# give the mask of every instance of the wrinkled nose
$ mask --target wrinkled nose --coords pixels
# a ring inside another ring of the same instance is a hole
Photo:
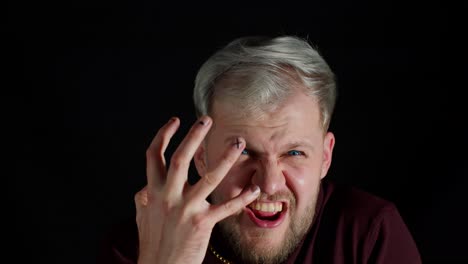
[[[252,178],[252,183],[259,186],[262,192],[271,195],[275,194],[276,192],[284,187],[286,181],[282,170],[277,160],[259,160],[257,166],[256,170]]]

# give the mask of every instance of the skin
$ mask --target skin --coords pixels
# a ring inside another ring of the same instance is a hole
[[[244,250],[255,251],[264,256],[267,249],[281,249],[288,237],[290,227],[309,217],[315,207],[320,181],[326,174],[330,165],[334,141],[333,134],[323,132],[319,116],[318,105],[314,99],[298,92],[285,101],[284,105],[271,113],[265,113],[262,119],[244,117],[240,119],[235,113],[236,109],[215,101],[213,107],[213,117],[203,116],[192,127],[171,158],[171,165],[167,168],[164,153],[170,140],[181,124],[177,118],[173,118],[159,130],[147,151],[147,186],[135,195],[135,201],[137,212],[136,219],[139,235],[139,264],[150,263],[202,263],[215,225],[223,221],[226,227],[239,234]],[[284,222],[277,227],[268,229],[256,227],[246,216],[246,206],[255,200],[260,194],[260,188],[263,194],[260,199],[270,200],[276,197],[287,204],[288,211]],[[189,166],[193,157],[201,179],[192,187],[187,183]],[[291,150],[297,150],[305,155],[291,155]],[[248,155],[242,154],[247,142]],[[214,204],[206,202],[210,194]],[[294,147],[291,142],[302,142]]]
[[[215,205],[209,204],[206,199],[224,177],[233,164],[239,157],[245,145],[245,141],[241,138],[239,148],[237,142],[224,143],[223,157],[218,165],[213,167],[205,173],[200,181],[192,187],[187,184],[188,168],[195,152],[211,126],[212,122],[211,118],[204,116],[194,125],[177,149],[171,159],[171,166],[167,169],[164,153],[170,140],[180,125],[179,119],[173,118],[159,130],[147,151],[147,185],[135,195],[136,213],[139,241],[138,264],[155,263],[202,263],[214,225],[218,222],[241,209],[256,199],[259,193],[259,188],[255,186],[249,186],[240,195],[221,204]]]
[[[307,231],[312,222],[321,179],[326,175],[331,163],[334,144],[334,134],[323,131],[317,101],[298,90],[275,111],[262,114],[261,118],[255,117],[241,117],[235,114],[238,108],[215,101],[212,108],[214,125],[205,141],[198,149],[194,161],[201,176],[218,164],[224,151],[220,146],[240,136],[246,140],[246,149],[211,195],[211,200],[217,205],[238,196],[248,185],[258,185],[262,193],[260,201],[281,201],[287,204],[287,214],[285,219],[279,226],[272,228],[260,228],[249,219],[245,207],[220,223],[220,229],[225,238],[232,237],[240,246],[237,252],[225,254],[238,258],[245,253],[247,257],[242,262],[272,261],[286,257]],[[286,256],[275,256],[277,252]]]

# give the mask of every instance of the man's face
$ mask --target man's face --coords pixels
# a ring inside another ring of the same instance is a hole
[[[215,101],[212,110],[213,125],[204,145],[200,147],[195,159],[198,171],[201,175],[217,166],[228,144],[232,144],[239,135],[246,140],[246,149],[223,180],[211,195],[212,203],[217,204],[235,197],[252,184],[258,185],[263,193],[256,201],[234,215],[220,222],[219,226],[224,236],[231,241],[231,246],[244,262],[274,262],[282,260],[293,251],[305,234],[312,223],[321,179],[325,176],[330,165],[335,136],[330,133],[324,133],[321,123],[318,104],[314,99],[298,91],[286,100],[285,104],[273,112],[263,114],[262,118],[252,117],[240,117],[235,111],[241,110]]]

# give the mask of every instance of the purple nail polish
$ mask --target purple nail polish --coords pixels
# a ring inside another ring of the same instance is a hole
[[[207,117],[203,117],[197,122],[201,125],[204,126],[209,124],[210,123],[210,119]]]

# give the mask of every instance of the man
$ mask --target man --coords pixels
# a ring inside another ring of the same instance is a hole
[[[172,156],[170,166],[166,166],[164,155],[167,145],[179,126],[179,119],[173,118],[160,129],[147,151],[147,186],[135,195],[137,229],[124,229],[109,238],[107,246],[103,249],[100,262],[113,263],[365,263],[420,263],[419,252],[394,204],[364,192],[323,181],[331,164],[335,137],[328,129],[336,98],[334,75],[325,61],[307,42],[296,37],[284,36],[275,38],[246,37],[235,40],[216,53],[201,67],[196,78],[194,93],[194,102],[199,119],[193,126]],[[201,180],[192,185],[188,185],[188,170],[192,158]]]

